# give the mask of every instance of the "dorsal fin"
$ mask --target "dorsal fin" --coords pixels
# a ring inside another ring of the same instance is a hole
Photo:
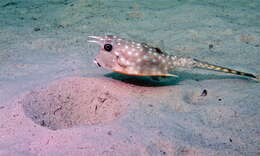
[[[160,48],[151,46],[145,43],[143,43],[141,44],[145,47],[154,49],[156,53],[157,52],[159,54],[166,54],[167,56],[167,53],[162,51]]]
[[[156,47],[154,48],[158,54],[165,54],[165,52],[161,51],[162,50]]]

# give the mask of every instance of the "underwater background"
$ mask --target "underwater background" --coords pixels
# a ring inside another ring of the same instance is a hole
[[[0,155],[6,156],[35,155],[61,155],[120,156],[124,155],[135,156],[156,156],[160,155],[181,156],[251,156],[260,155],[260,84],[245,78],[206,70],[190,69],[183,69],[173,72],[180,77],[160,81],[156,81],[147,77],[140,78],[113,73],[98,67],[92,62],[99,51],[98,46],[87,43],[88,36],[116,35],[120,37],[159,47],[169,54],[193,58],[239,70],[260,75],[260,0],[98,0],[0,0]]]

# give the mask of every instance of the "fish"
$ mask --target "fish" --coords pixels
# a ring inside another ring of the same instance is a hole
[[[99,45],[99,54],[95,57],[94,62],[96,64],[100,67],[102,67],[111,71],[127,75],[136,76],[157,76],[166,77],[170,76],[173,77],[177,77],[177,75],[174,75],[173,72],[177,68],[196,68],[212,70],[220,72],[228,73],[245,77],[250,78],[260,83],[260,76],[253,74],[232,69],[212,64],[193,58],[186,57],[182,57],[171,55],[163,51],[159,47],[154,47],[145,43],[139,42],[134,41],[122,38],[112,35],[108,35],[104,36],[87,36],[91,39],[87,41]]]

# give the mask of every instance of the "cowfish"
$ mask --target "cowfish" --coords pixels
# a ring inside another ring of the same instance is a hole
[[[171,73],[175,69],[180,67],[185,68],[196,68],[207,69],[222,72],[229,73],[250,78],[260,82],[260,76],[253,74],[239,71],[221,66],[215,65],[192,58],[184,57],[179,57],[172,55],[170,55],[163,51],[159,48],[151,46],[145,43],[136,42],[111,35],[107,35],[105,36],[89,36],[90,40],[87,41],[96,44],[100,47],[99,53],[94,60],[94,63],[103,68],[119,73],[127,75],[140,76],[163,76],[161,77],[170,76],[177,76]]]

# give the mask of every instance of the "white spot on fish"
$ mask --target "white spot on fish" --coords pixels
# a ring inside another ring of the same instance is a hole
[[[115,55],[119,56],[119,54],[116,50],[115,53]]]
[[[173,60],[177,58],[176,56],[171,56],[171,60],[172,58]]]
[[[126,60],[126,65],[130,65],[131,64],[130,61]]]
[[[139,58],[136,60],[138,63],[142,61],[142,60],[143,59]]]
[[[120,61],[123,63],[125,63],[126,59],[124,57],[120,57]]]

